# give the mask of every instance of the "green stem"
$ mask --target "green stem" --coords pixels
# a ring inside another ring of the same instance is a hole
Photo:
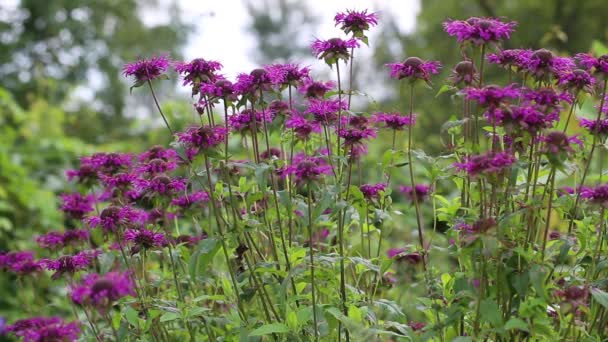
[[[314,264],[314,247],[313,232],[312,209],[312,189],[309,182],[307,191],[308,191],[307,197],[308,203],[308,222],[309,244],[310,271],[311,273],[311,290],[313,313],[313,320],[314,328],[313,326],[315,341],[319,341],[318,330],[317,314],[316,299],[315,281]]]

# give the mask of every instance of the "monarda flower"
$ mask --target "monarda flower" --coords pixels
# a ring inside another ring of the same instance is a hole
[[[384,183],[380,183],[376,184],[365,184],[360,186],[359,188],[363,195],[366,200],[371,201],[379,198],[381,192],[387,191],[386,190],[386,184]]]
[[[274,147],[270,147],[269,149],[264,151],[260,154],[260,158],[263,160],[277,159],[281,159],[282,153],[280,149]]]
[[[123,74],[128,77],[130,76],[135,79],[135,86],[139,86],[146,82],[162,77],[164,75],[170,64],[169,59],[165,56],[159,56],[148,59],[140,59],[133,63],[126,64],[123,68]]]
[[[372,121],[379,123],[384,123],[384,127],[395,130],[402,130],[406,127],[415,124],[415,114],[409,115],[402,115],[398,112],[388,113],[384,113],[380,112],[376,113],[371,117]]]
[[[193,205],[197,203],[205,202],[205,203],[209,201],[209,196],[207,192],[203,191],[199,191],[188,194],[172,199],[171,204],[180,208],[185,209],[189,208]]]
[[[285,171],[288,174],[294,175],[298,184],[308,184],[320,180],[324,175],[332,174],[332,168],[327,164],[323,158],[314,156],[308,156],[301,154],[297,154],[294,159],[294,164],[287,166]]]
[[[538,139],[544,143],[543,147],[541,147],[541,151],[548,154],[549,156],[553,156],[564,153],[566,154],[570,154],[574,152],[571,144],[576,144],[582,147],[583,145],[582,141],[576,136],[568,136],[564,133],[559,131],[553,131],[547,133]]]
[[[430,192],[431,188],[429,185],[421,184],[416,184],[414,188],[410,186],[399,186],[399,191],[408,199],[412,202],[416,201],[420,202],[424,201],[428,196]]]
[[[523,92],[523,98],[529,102],[533,101],[536,105],[546,107],[550,109],[560,109],[560,102],[572,103],[573,99],[569,93],[565,92],[558,93],[552,88],[543,87],[545,88],[535,89],[537,90],[527,89]]]
[[[303,81],[305,79],[309,78],[309,74],[310,70],[308,67],[301,67],[297,64],[274,64],[263,67],[267,72],[269,77],[272,84],[281,87],[285,87],[290,86],[298,87]]]
[[[578,53],[575,57],[579,62],[580,65],[584,67],[587,71],[591,72],[597,75],[602,75],[607,78],[608,74],[608,54],[603,55],[597,58],[590,54],[586,53]]]
[[[506,69],[512,69],[518,72],[526,69],[529,63],[530,58],[534,51],[527,49],[508,49],[494,53],[488,54],[487,58],[488,62],[492,64],[496,64]]]
[[[475,45],[480,45],[490,43],[498,43],[504,40],[508,40],[517,25],[517,22],[503,22],[494,18],[472,17],[466,20],[449,20],[443,23],[444,30],[451,36],[455,36],[459,43],[470,42]]]
[[[216,73],[222,69],[221,63],[212,60],[208,61],[202,58],[197,58],[188,63],[182,62],[176,64],[175,67],[176,72],[184,76],[184,80],[183,85],[192,85],[193,95],[198,93],[201,83],[213,83],[222,77]]]
[[[589,288],[580,286],[571,286],[563,290],[559,290],[555,291],[555,295],[563,300],[562,307],[569,307],[573,310],[575,310],[580,306],[587,306],[589,297]]]
[[[164,233],[157,233],[151,230],[142,228],[140,229],[126,229],[124,236],[125,240],[130,242],[138,249],[136,250],[143,249],[162,248],[167,242]]]
[[[79,322],[74,322],[66,323],[64,320],[58,317],[33,317],[16,321],[15,323],[6,327],[5,332],[9,332],[19,337],[23,338],[23,342],[72,342],[78,340],[79,336],[81,332]]]
[[[594,187],[589,187],[581,189],[580,193],[581,197],[585,199],[594,204],[596,204],[606,208],[608,207],[608,184],[600,185]]]
[[[496,108],[510,99],[514,99],[519,98],[520,92],[516,85],[514,84],[506,87],[502,87],[495,85],[488,85],[480,89],[478,88],[466,88],[462,91],[466,95],[466,99],[476,101],[483,107],[487,107]]]
[[[351,126],[343,127],[337,131],[338,134],[343,140],[344,145],[350,147],[362,144],[364,139],[370,139],[376,137],[376,129],[372,127],[357,127],[350,125]]]
[[[339,111],[347,109],[347,104],[345,101],[333,100],[330,99],[326,100],[322,99],[310,98],[308,102],[308,106],[305,112],[313,115],[315,120],[316,121],[324,125],[332,124],[337,120]]]
[[[544,49],[540,49],[533,52],[528,61],[527,67],[526,68],[529,73],[538,79],[542,79],[546,76],[551,75],[557,75],[561,73],[565,73],[573,69],[575,65],[571,58],[555,56],[551,51]]]
[[[233,84],[229,81],[224,79],[220,79],[214,83],[203,83],[200,87],[200,91],[201,95],[207,96],[210,104],[214,103],[214,100],[221,99],[228,101],[235,101],[238,99],[238,95],[235,89]],[[200,114],[204,114],[204,109],[205,107],[203,102],[199,102],[196,107]],[[205,99],[201,99],[200,101],[205,101]]]
[[[133,158],[132,155],[124,153],[97,153],[90,156],[81,158],[81,167],[85,165],[89,166],[96,172],[109,176],[125,170],[131,167]]]
[[[82,164],[78,169],[70,169],[65,171],[65,174],[69,182],[75,179],[80,184],[90,185],[94,184],[98,179],[98,173],[96,169],[91,165],[86,164]]]
[[[298,87],[298,91],[306,97],[309,98],[319,98],[319,99],[324,97],[326,93],[334,89],[335,83],[332,81],[322,82],[324,81],[315,81],[309,77],[304,79],[302,84]]]
[[[347,10],[344,14],[344,12],[337,13],[334,19],[335,22],[335,26],[339,26],[346,34],[352,33],[354,37],[361,38],[365,38],[365,31],[378,24],[378,17],[377,13],[370,13],[366,10],[361,11]]]
[[[608,136],[608,119],[592,120],[587,119],[583,118],[579,118],[579,126],[585,128],[589,133],[594,134],[598,134],[603,137]]]
[[[558,85],[564,88],[575,92],[582,91],[589,93],[593,93],[593,88],[595,84],[595,78],[593,77],[587,72],[581,69],[575,69],[575,70],[563,72],[557,74],[558,78]]]
[[[237,81],[234,85],[235,92],[244,96],[251,96],[255,98],[259,96],[261,91],[267,91],[272,89],[272,82],[269,73],[264,69],[255,69],[248,74],[242,73],[237,76]]]
[[[297,139],[304,141],[309,140],[311,133],[320,133],[321,127],[319,123],[315,121],[308,120],[304,117],[299,115],[294,115],[287,119],[285,123],[285,127],[293,130],[295,135]]]
[[[177,164],[175,161],[171,160],[168,161],[163,159],[157,158],[158,159],[153,159],[147,162],[141,163],[136,167],[137,171],[143,174],[150,176],[175,170],[177,168]]]
[[[81,284],[72,287],[70,295],[71,300],[76,304],[81,305],[90,305],[103,312],[110,308],[116,301],[128,295],[135,296],[134,288],[134,284],[127,272],[110,272],[102,276],[94,273],[84,276]]]
[[[149,180],[141,179],[138,182],[138,190],[143,194],[149,196],[161,195],[162,196],[171,196],[180,192],[184,191],[186,188],[186,181],[181,178],[172,178],[164,174],[160,174]]]
[[[449,80],[455,85],[459,85],[457,84],[463,83],[468,86],[479,81],[479,76],[475,67],[474,63],[470,61],[461,61],[453,68]]]
[[[204,125],[206,126],[190,127],[184,132],[177,133],[178,142],[185,144],[189,148],[206,151],[212,149],[223,142],[228,133],[224,127],[217,126],[213,127]]]
[[[429,84],[430,84],[430,74],[438,74],[441,67],[440,63],[436,61],[425,61],[417,57],[409,57],[404,62],[398,63],[390,63],[385,65],[390,68],[390,77],[398,80],[407,79],[411,81],[422,80]]]
[[[56,272],[52,275],[52,279],[58,279],[62,275],[66,273],[72,275],[78,271],[86,269],[91,264],[93,260],[99,253],[98,251],[82,251],[74,255],[66,255],[53,259],[42,259],[40,262],[43,267],[48,270],[54,271]]]
[[[39,261],[35,260],[34,253],[30,251],[19,251],[15,252],[11,252],[6,254],[0,254],[0,269],[4,269],[12,272],[18,275],[26,275],[34,273],[41,271],[42,267]]]
[[[61,194],[62,203],[60,209],[65,213],[67,217],[72,218],[78,220],[82,219],[87,213],[94,211],[93,205],[95,201],[94,196],[90,195],[84,196],[79,193],[75,193],[67,194]]]
[[[350,53],[349,49],[358,48],[360,45],[356,39],[343,40],[339,38],[333,38],[328,40],[323,40],[317,39],[311,44],[311,48],[315,56],[319,59],[324,59],[328,65],[332,65],[341,59],[345,61],[348,61],[350,57]]]
[[[160,159],[167,162],[175,162],[179,160],[179,155],[175,150],[158,145],[157,145],[150,148],[146,151],[142,153],[138,156],[139,163],[146,163],[156,159]]]
[[[102,210],[99,216],[91,216],[84,219],[92,228],[101,227],[105,233],[112,233],[117,231],[121,227],[126,227],[144,222],[145,218],[142,212],[129,206],[118,206],[112,205]]]
[[[394,258],[400,255],[401,254],[406,252],[406,249],[404,248],[390,248],[387,252],[387,257],[390,259]]]
[[[40,247],[55,250],[68,246],[75,246],[83,243],[88,241],[90,236],[89,231],[84,229],[80,230],[76,229],[74,230],[68,230],[64,232],[50,232],[44,235],[37,237],[36,241]]]
[[[505,152],[491,152],[481,155],[475,155],[465,158],[463,162],[454,163],[454,165],[458,170],[467,172],[470,176],[488,175],[492,176],[503,172],[514,164],[517,159],[512,154]]]
[[[252,132],[255,128],[259,133],[264,127],[264,122],[268,123],[272,121],[273,117],[272,112],[268,110],[260,111],[254,111],[250,109],[246,109],[238,113],[236,113],[228,117],[228,123],[232,131],[239,133],[243,135]]]
[[[502,125],[509,131],[527,131],[531,135],[535,135],[543,129],[553,127],[554,123],[559,120],[559,111],[555,111],[548,113],[542,112],[539,107],[532,105],[525,105],[521,106],[513,106],[498,108],[490,108],[486,113],[486,118],[491,122]]]

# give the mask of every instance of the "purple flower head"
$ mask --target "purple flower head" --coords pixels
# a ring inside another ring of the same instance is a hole
[[[74,322],[66,323],[64,320],[58,317],[31,317],[33,318],[22,319],[7,327],[6,328],[6,332],[10,332],[19,337],[22,337],[24,342],[72,342],[78,340],[79,336],[81,332],[79,322]]]
[[[180,74],[184,76],[184,80],[183,85],[192,85],[192,89],[193,95],[197,94],[202,83],[213,83],[222,77],[216,73],[223,67],[220,63],[215,61],[207,61],[201,58],[197,58],[188,63],[182,62],[176,64],[174,68]]]
[[[479,81],[479,76],[476,68],[473,62],[466,60],[458,63],[453,69],[449,78],[450,81],[455,85],[462,83],[468,86]]]
[[[325,175],[329,174],[333,171],[330,166],[326,164],[324,158],[314,156],[310,156],[299,154],[295,156],[293,164],[286,167],[286,173],[294,175],[298,184],[308,184],[312,182],[320,180]]]
[[[163,159],[157,158],[144,163],[140,163],[137,168],[137,171],[143,174],[146,174],[150,176],[175,170],[177,167],[177,163],[174,161],[167,161]]]
[[[201,84],[200,89],[200,93],[207,96],[212,102],[215,99],[223,99],[229,101],[235,101],[238,99],[238,95],[235,89],[233,83],[225,79],[221,79],[213,83],[205,83]],[[202,98],[199,103],[204,111],[205,106],[203,102],[206,99]],[[198,114],[203,114],[200,110]]]
[[[232,130],[241,134],[244,135],[253,131],[254,127],[258,132],[261,131],[264,126],[264,122],[268,123],[273,120],[273,116],[272,112],[268,110],[262,111],[254,111],[250,109],[246,109],[238,113],[236,113],[228,117],[228,123]]]
[[[538,79],[542,79],[548,75],[557,75],[561,73],[565,73],[575,68],[575,64],[571,58],[555,56],[551,51],[544,49],[540,49],[533,52],[528,61],[528,64],[526,68],[528,72]]]
[[[377,184],[365,184],[360,186],[359,188],[360,190],[363,194],[364,198],[370,201],[378,198],[380,194],[380,192],[382,192],[386,191],[386,184],[384,183],[379,183]]]
[[[302,84],[298,87],[298,91],[306,97],[309,98],[323,98],[327,92],[333,90],[336,84],[332,81],[322,82],[324,81],[314,81],[312,78],[308,77],[304,79]]]
[[[555,293],[556,296],[561,298],[562,300],[570,305],[572,310],[576,311],[579,306],[587,306],[589,299],[589,288],[581,286],[571,286],[563,290],[556,290]],[[562,305],[566,308],[568,306]]]
[[[595,74],[602,75],[605,77],[608,76],[608,54],[606,54],[596,58],[590,54],[584,53],[578,53],[575,57],[579,62],[580,65],[586,69],[586,70]]]
[[[516,85],[513,84],[506,87],[500,87],[496,85],[488,85],[480,89],[478,88],[465,88],[463,91],[468,100],[475,100],[483,107],[498,107],[509,99],[519,98],[520,92]]]
[[[347,10],[344,14],[344,12],[337,13],[334,19],[335,21],[335,26],[339,26],[347,34],[352,33],[354,37],[365,37],[365,31],[378,24],[378,14],[373,12],[369,14],[367,10],[359,11],[351,10]]]
[[[268,148],[270,149],[264,151],[260,154],[260,158],[263,160],[280,159],[281,159],[282,155],[281,149],[273,147]]]
[[[139,249],[143,249],[160,248],[164,246],[167,242],[164,233],[155,233],[154,231],[142,228],[140,229],[126,229],[124,236],[125,240],[130,242]]]
[[[322,130],[320,124],[316,121],[307,120],[305,117],[298,115],[294,115],[285,121],[285,127],[293,129],[297,139],[305,141],[309,139],[312,133],[318,133]]]
[[[341,59],[345,61],[348,61],[350,57],[350,53],[349,49],[356,48],[360,46],[359,42],[355,39],[343,40],[339,38],[334,38],[327,40],[323,40],[317,39],[311,44],[311,48],[315,56],[319,59],[324,59],[327,64],[332,65]]]
[[[175,150],[171,149],[167,149],[159,145],[157,145],[150,148],[146,151],[142,153],[138,156],[139,163],[146,163],[156,159],[160,159],[167,162],[176,162],[179,158],[179,156]]]
[[[89,185],[94,184],[98,179],[98,173],[96,169],[92,165],[86,164],[82,164],[78,169],[72,169],[66,170],[65,175],[69,181],[76,179],[78,183]]]
[[[180,197],[174,198],[171,202],[172,205],[180,207],[183,209],[186,209],[197,203],[205,202],[205,203],[209,201],[209,195],[204,191],[198,191],[193,193],[184,195]]]
[[[591,188],[592,187],[581,189],[580,193],[581,197],[587,200],[592,203],[599,205],[605,208],[608,207],[608,184],[604,184]]]
[[[145,221],[145,217],[144,213],[129,206],[118,206],[112,205],[102,210],[99,216],[90,216],[84,220],[92,227],[101,227],[105,233],[112,233],[117,231],[121,227],[127,227],[143,223]]]
[[[414,188],[410,186],[399,186],[399,191],[405,195],[409,200],[413,202],[416,200],[420,202],[424,201],[428,196],[432,188],[428,185],[422,184],[416,184]]]
[[[171,239],[171,244],[176,245],[183,244],[189,247],[194,247],[198,242],[207,238],[207,234],[206,233],[202,233],[202,235],[198,236],[194,236],[183,234]]]
[[[563,160],[567,159],[574,151],[571,145],[576,144],[582,147],[583,145],[582,141],[577,138],[577,136],[568,136],[564,133],[560,131],[553,131],[547,133],[539,139],[544,143],[541,151],[547,154],[549,161],[553,163],[557,162],[557,163],[561,164]]]
[[[593,88],[595,84],[595,78],[585,71],[581,69],[575,69],[571,71],[561,72],[557,74],[558,78],[558,85],[566,89],[574,91],[583,91],[587,93],[593,93]]]
[[[186,188],[186,181],[181,178],[172,178],[164,174],[160,174],[149,180],[140,179],[138,182],[138,190],[144,194],[150,196],[160,195],[163,196],[171,196],[180,192],[184,191]]]
[[[302,84],[303,80],[309,78],[309,74],[310,70],[308,67],[301,67],[297,64],[274,64],[263,67],[267,72],[269,77],[272,84],[278,86],[287,86],[291,85],[297,87]]]
[[[403,130],[407,126],[414,125],[416,114],[408,115],[402,115],[398,112],[390,113],[384,113],[380,112],[376,113],[372,116],[372,120],[378,123],[384,123],[385,127],[395,130]]]
[[[458,170],[467,172],[470,175],[474,177],[481,175],[496,175],[504,171],[516,162],[515,156],[507,152],[490,152],[482,155],[473,155],[464,159],[464,161],[460,163],[454,163],[454,165]]]
[[[508,40],[517,25],[517,22],[503,22],[494,18],[472,17],[466,20],[449,20],[443,23],[444,30],[451,36],[456,36],[459,43],[470,42],[476,45],[480,45],[490,43],[498,43],[504,40]]]
[[[228,133],[224,127],[217,126],[213,127],[204,125],[206,126],[190,127],[184,132],[177,132],[178,141],[184,144],[189,148],[207,150],[211,149],[222,143],[226,137]]]
[[[291,116],[292,114],[290,111],[289,105],[287,102],[283,101],[276,99],[278,100],[273,100],[268,106],[268,111],[273,114],[271,115],[274,117],[281,115],[282,116]]]
[[[74,303],[80,305],[91,305],[104,313],[115,301],[129,295],[135,297],[134,284],[127,272],[110,272],[102,276],[94,273],[83,277],[82,283],[73,287],[72,288],[70,296]]]
[[[604,137],[608,135],[608,119],[592,120],[581,118],[579,121],[579,125],[587,130],[592,134],[598,134]]]
[[[63,233],[59,232],[51,232],[45,235],[40,236],[36,238],[36,241],[40,247],[54,250],[62,248],[68,246],[74,246],[82,243],[88,241],[90,235],[88,230],[80,230],[76,229],[74,230],[68,230]]]
[[[346,126],[339,129],[338,134],[343,140],[344,146],[354,147],[353,146],[362,144],[364,139],[371,139],[376,137],[376,129],[372,127],[362,127]]]
[[[6,254],[0,254],[0,269],[4,269],[12,272],[18,275],[26,275],[34,273],[40,271],[42,267],[39,261],[35,260],[33,252],[29,251],[19,251],[15,252],[10,252]]]
[[[534,51],[527,49],[511,49],[509,50],[503,50],[496,53],[488,54],[487,59],[489,63],[499,65],[507,69],[513,69],[518,72],[527,68],[530,58]]]
[[[74,255],[66,255],[59,257],[56,259],[42,259],[40,262],[45,269],[55,271],[55,272],[52,276],[53,279],[57,279],[64,273],[73,274],[78,271],[85,269],[91,264],[92,260],[96,257],[98,252],[94,251],[82,251]]]
[[[339,102],[339,100],[323,99],[310,98],[308,101],[308,106],[305,112],[313,115],[315,120],[316,121],[324,125],[333,124],[337,120],[339,110],[347,110],[347,104],[345,101]]]
[[[261,91],[267,91],[272,89],[272,82],[269,74],[267,70],[263,69],[254,69],[251,73],[247,74],[242,73],[237,76],[237,81],[234,85],[234,91],[238,94],[245,96],[251,96],[255,98],[259,96]]]
[[[486,116],[492,121],[503,126],[509,130],[522,131],[526,131],[533,135],[534,135],[543,129],[552,127],[555,122],[559,120],[559,111],[554,111],[547,114],[541,111],[539,106],[529,105],[523,105],[521,106],[512,106],[500,108],[491,108],[486,112]]]
[[[390,248],[387,252],[387,257],[391,259],[396,257],[400,255],[401,254],[406,252],[406,249],[404,248]]]
[[[164,75],[165,71],[168,69],[170,62],[167,56],[160,56],[149,59],[138,59],[136,62],[127,64],[123,67],[123,74],[126,76],[130,76],[134,78],[136,84],[141,84],[147,81],[151,81]]]
[[[523,93],[524,99],[528,101],[532,101],[536,104],[540,106],[546,107],[549,109],[560,109],[560,102],[572,103],[572,98],[570,94],[566,92],[558,93],[552,88],[546,88],[535,89],[537,90],[528,89]]]
[[[61,209],[65,214],[68,217],[78,220],[82,219],[84,215],[90,212],[95,211],[93,205],[95,201],[95,197],[91,195],[84,196],[79,193],[73,193],[69,194],[67,193],[61,195],[62,202]]]
[[[438,74],[441,67],[440,63],[436,61],[425,61],[417,57],[409,57],[404,62],[398,63],[392,63],[386,64],[390,69],[390,77],[400,80],[404,79],[408,79],[411,81],[422,80],[429,84],[430,84],[430,74]]]
[[[90,167],[94,172],[106,175],[112,175],[130,168],[132,164],[132,155],[121,153],[97,153],[90,156],[81,158],[81,168],[86,165]]]

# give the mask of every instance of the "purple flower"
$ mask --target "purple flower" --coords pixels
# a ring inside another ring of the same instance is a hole
[[[294,164],[290,165],[286,167],[286,173],[294,175],[298,184],[308,184],[321,179],[323,175],[331,174],[332,168],[326,164],[323,158],[319,157],[303,155],[304,154],[297,154],[294,159]]]
[[[76,245],[83,242],[88,241],[90,235],[88,230],[80,230],[77,229],[73,230],[68,230],[63,233],[59,232],[51,232],[45,235],[40,236],[36,238],[36,241],[40,247],[44,248],[55,249],[63,248],[63,247]]]
[[[544,142],[542,149],[543,152],[547,153],[550,161],[560,155],[564,154],[564,158],[575,151],[572,148],[572,144],[576,144],[582,147],[583,143],[575,136],[568,136],[564,133],[559,131],[553,131],[545,134],[544,136],[540,137],[540,141]]]
[[[410,186],[399,186],[399,191],[405,195],[409,200],[413,202],[416,200],[420,202],[424,201],[428,196],[431,189],[430,185],[420,184],[416,184],[414,188]]]
[[[74,255],[66,255],[59,257],[56,259],[42,259],[40,262],[45,269],[55,271],[55,272],[52,276],[53,279],[58,279],[63,273],[73,274],[80,270],[86,269],[99,252],[97,251],[82,251]]]
[[[186,190],[186,181],[181,178],[172,178],[164,174],[160,174],[149,180],[140,179],[138,182],[138,190],[147,195],[152,196],[156,195],[167,196],[171,196],[175,194]]]
[[[544,49],[540,49],[533,52],[528,61],[526,68],[532,75],[538,79],[542,79],[547,75],[557,75],[561,73],[565,73],[573,69],[575,65],[571,58],[555,56],[551,51]]]
[[[354,37],[365,37],[364,32],[370,29],[369,28],[378,25],[378,17],[377,13],[368,13],[367,10],[359,11],[351,10],[347,10],[346,13],[337,13],[334,19],[335,21],[335,26],[339,26],[347,34],[352,32]]]
[[[84,215],[95,210],[93,206],[95,200],[94,196],[90,195],[84,196],[79,193],[73,193],[69,194],[67,193],[61,195],[62,201],[61,209],[66,215],[68,217],[78,220],[82,219]]]
[[[519,98],[520,92],[516,85],[513,84],[506,87],[501,87],[494,85],[488,85],[480,89],[478,88],[465,88],[463,91],[468,100],[474,100],[484,107],[499,107],[503,103],[509,99]]]
[[[505,126],[505,128],[514,129],[520,131],[526,131],[533,135],[534,135],[543,129],[552,127],[554,123],[559,120],[559,111],[554,111],[547,113],[542,112],[540,106],[530,105],[524,105],[520,106],[512,106],[500,108],[490,108],[486,113],[486,117],[493,122]]]
[[[582,189],[580,193],[581,197],[591,202],[592,203],[597,204],[605,208],[608,207],[608,185],[604,184],[603,185],[599,185],[594,188],[590,187]]]
[[[131,167],[132,163],[132,155],[121,153],[97,153],[90,156],[81,158],[81,168],[86,165],[90,167],[94,172],[106,175],[112,175],[122,171]]]
[[[306,97],[309,98],[323,98],[327,92],[333,90],[336,84],[332,81],[322,82],[324,81],[315,81],[309,77],[304,79],[302,84],[298,87],[298,91]]]
[[[77,340],[81,331],[78,322],[73,322],[67,323],[62,319],[58,317],[32,317],[17,321],[6,328],[6,332],[11,332],[17,336],[22,337],[24,342],[49,342],[53,341],[70,342]]]
[[[91,216],[84,219],[92,228],[100,226],[106,233],[112,232],[116,232],[119,227],[125,227],[140,224],[146,219],[144,213],[129,206],[118,206],[112,205],[102,210],[99,216]]]
[[[228,121],[229,125],[233,131],[244,135],[245,134],[251,132],[255,129],[260,132],[264,126],[264,122],[271,122],[273,118],[272,112],[268,110],[262,111],[254,111],[250,109],[246,109],[238,113],[236,113],[228,117]]]
[[[597,58],[590,54],[584,53],[579,53],[574,57],[579,61],[580,65],[584,67],[586,70],[595,74],[603,74],[605,78],[608,74],[608,54],[603,55]]]
[[[457,85],[463,83],[468,86],[479,81],[479,76],[473,62],[466,60],[458,63],[453,69],[449,79],[453,84]]]
[[[510,36],[517,24],[516,22],[503,22],[494,18],[472,17],[466,20],[449,20],[443,23],[444,30],[451,36],[457,37],[458,42],[462,43],[467,41],[472,43],[475,45],[480,45],[490,43],[498,43],[504,40],[510,39]]]
[[[16,252],[10,252],[6,254],[0,254],[0,269],[5,269],[13,272],[19,275],[26,275],[40,271],[42,266],[39,261],[35,260],[33,252],[29,251],[18,251]]]
[[[168,58],[165,56],[160,56],[149,59],[140,59],[133,63],[126,64],[123,68],[123,74],[126,76],[130,76],[134,77],[136,84],[151,81],[162,76],[168,68],[170,63]]]
[[[272,86],[272,82],[269,73],[264,69],[254,69],[251,73],[247,74],[242,73],[237,76],[237,81],[234,85],[234,91],[239,94],[246,96],[246,95],[255,97],[259,96],[261,91],[266,91],[270,90]]]
[[[421,80],[430,83],[430,74],[438,74],[441,67],[440,63],[436,61],[425,61],[417,57],[410,57],[401,63],[392,63],[386,64],[390,69],[390,77],[401,80],[405,78],[412,80],[410,81]]]
[[[482,155],[473,155],[464,159],[464,161],[460,163],[454,163],[454,165],[458,170],[467,172],[470,175],[474,177],[482,174],[485,175],[495,175],[502,172],[507,169],[516,162],[515,156],[507,152],[490,152]]]
[[[297,139],[305,141],[309,139],[312,133],[319,133],[321,130],[319,122],[308,120],[302,116],[298,115],[294,115],[285,121],[285,127],[293,129]]]
[[[526,69],[529,63],[531,57],[533,53],[533,51],[529,49],[512,49],[508,50],[503,50],[496,53],[488,54],[487,59],[489,63],[493,64],[497,64],[507,69],[515,69],[515,71],[520,71]]]
[[[580,127],[582,127],[588,130],[591,134],[595,134],[596,132],[601,135],[604,136],[608,135],[608,119],[592,120],[581,118],[580,120],[579,118],[579,123]]]
[[[166,173],[166,172],[175,170],[177,167],[177,163],[174,161],[167,161],[163,159],[153,159],[147,162],[143,163],[137,166],[137,171],[144,174],[154,175],[162,173]]]
[[[191,207],[193,204],[201,202],[209,202],[209,195],[204,191],[198,191],[196,192],[172,199],[171,204],[180,207],[184,209]]]
[[[367,139],[376,138],[376,129],[372,127],[359,127],[349,126],[347,127],[343,127],[338,130],[338,134],[343,140],[344,145],[352,147],[352,146],[362,144],[362,140]]]
[[[302,83],[304,79],[308,79],[310,70],[308,67],[301,67],[297,64],[274,64],[263,67],[267,72],[271,82],[275,85],[280,86],[287,86],[291,85],[297,87]]]
[[[116,301],[128,295],[135,296],[134,288],[134,284],[127,272],[110,272],[102,276],[94,273],[84,277],[81,284],[73,286],[71,290],[70,297],[74,303],[81,305],[91,305],[99,310],[104,312]]]
[[[139,163],[144,163],[149,162],[156,159],[160,159],[167,162],[172,161],[178,161],[179,156],[175,150],[171,149],[167,149],[159,145],[157,145],[152,147],[138,156]]]
[[[200,87],[200,93],[208,97],[211,105],[214,103],[213,100],[218,99],[223,99],[229,101],[235,101],[238,99],[238,95],[235,89],[233,84],[229,81],[224,79],[220,79],[214,83],[203,83]],[[204,114],[205,103],[205,99],[202,97],[196,107],[200,114]]]
[[[389,128],[395,130],[403,130],[405,126],[415,125],[415,114],[409,115],[402,115],[398,112],[390,113],[384,113],[380,112],[376,113],[372,116],[372,120],[379,123],[384,123],[386,128]]]
[[[558,78],[558,84],[564,88],[575,91],[583,91],[589,93],[593,93],[593,88],[595,84],[595,78],[593,77],[587,72],[581,69],[576,69],[571,71],[561,72],[557,74]]]
[[[164,233],[155,233],[154,231],[142,228],[140,229],[126,229],[124,236],[125,240],[133,243],[136,247],[146,249],[155,248],[159,248],[163,247],[166,243],[166,239]]]
[[[319,59],[324,59],[328,65],[334,64],[340,59],[348,61],[350,57],[349,49],[360,47],[358,40],[354,39],[343,40],[339,38],[333,38],[328,40],[323,40],[317,39],[312,43],[311,48],[315,56]]]
[[[339,100],[323,99],[310,98],[308,102],[308,106],[306,110],[306,113],[312,114],[317,122],[326,125],[334,123],[337,120],[339,111],[347,109],[347,104],[345,101],[339,102]]]
[[[184,80],[183,85],[192,85],[192,91],[193,95],[198,93],[201,83],[213,83],[222,77],[216,73],[223,67],[220,63],[215,61],[208,61],[201,58],[197,58],[188,63],[182,62],[176,64],[174,68],[180,74],[184,76]]]
[[[76,179],[78,183],[89,185],[93,184],[98,178],[98,174],[96,169],[90,165],[84,164],[79,167],[79,169],[70,169],[65,171],[65,174],[69,181]]]
[[[377,184],[365,184],[360,186],[359,188],[363,195],[367,200],[371,200],[379,198],[380,192],[384,192],[386,189],[386,184],[384,183],[379,183]]]
[[[524,99],[528,101],[534,101],[538,105],[548,107],[554,109],[558,109],[561,102],[572,103],[572,96],[566,92],[558,93],[552,88],[548,88],[544,88],[536,89],[537,90],[528,89],[523,93]]]
[[[186,146],[190,148],[206,150],[211,149],[222,143],[226,137],[228,133],[224,127],[217,126],[213,127],[204,125],[206,126],[190,127],[184,132],[177,133],[178,141],[185,144]]]
[[[387,257],[391,259],[394,258],[403,253],[407,251],[406,250],[405,248],[392,248],[387,251]]]

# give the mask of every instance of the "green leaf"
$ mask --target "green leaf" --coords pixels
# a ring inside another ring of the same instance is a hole
[[[488,298],[481,302],[480,311],[482,319],[490,323],[494,327],[498,328],[503,326],[502,318],[500,314],[500,310],[497,304],[494,300]]]
[[[267,335],[275,333],[288,333],[290,330],[288,326],[282,323],[274,323],[270,324],[267,324],[260,327],[252,331],[249,335],[250,337],[253,336],[260,336]]]
[[[198,276],[200,271],[206,268],[216,254],[220,247],[216,238],[208,238],[200,241],[192,255],[189,264],[189,268],[190,276],[194,279]]]
[[[435,97],[439,97],[442,94],[455,88],[455,87],[445,84],[439,89],[439,90],[435,96]]]
[[[605,308],[608,309],[608,293],[596,288],[592,288],[591,291],[592,296],[595,301],[596,301]]]
[[[504,326],[505,331],[506,330],[519,330],[528,332],[529,331],[528,324],[524,321],[518,318],[514,317],[513,317],[508,320]]]
[[[132,325],[137,327],[139,324],[138,314],[136,310],[129,306],[125,311],[125,316],[128,322]]]
[[[171,312],[167,312],[160,317],[160,323],[172,321],[180,318],[180,315],[177,313]]]

